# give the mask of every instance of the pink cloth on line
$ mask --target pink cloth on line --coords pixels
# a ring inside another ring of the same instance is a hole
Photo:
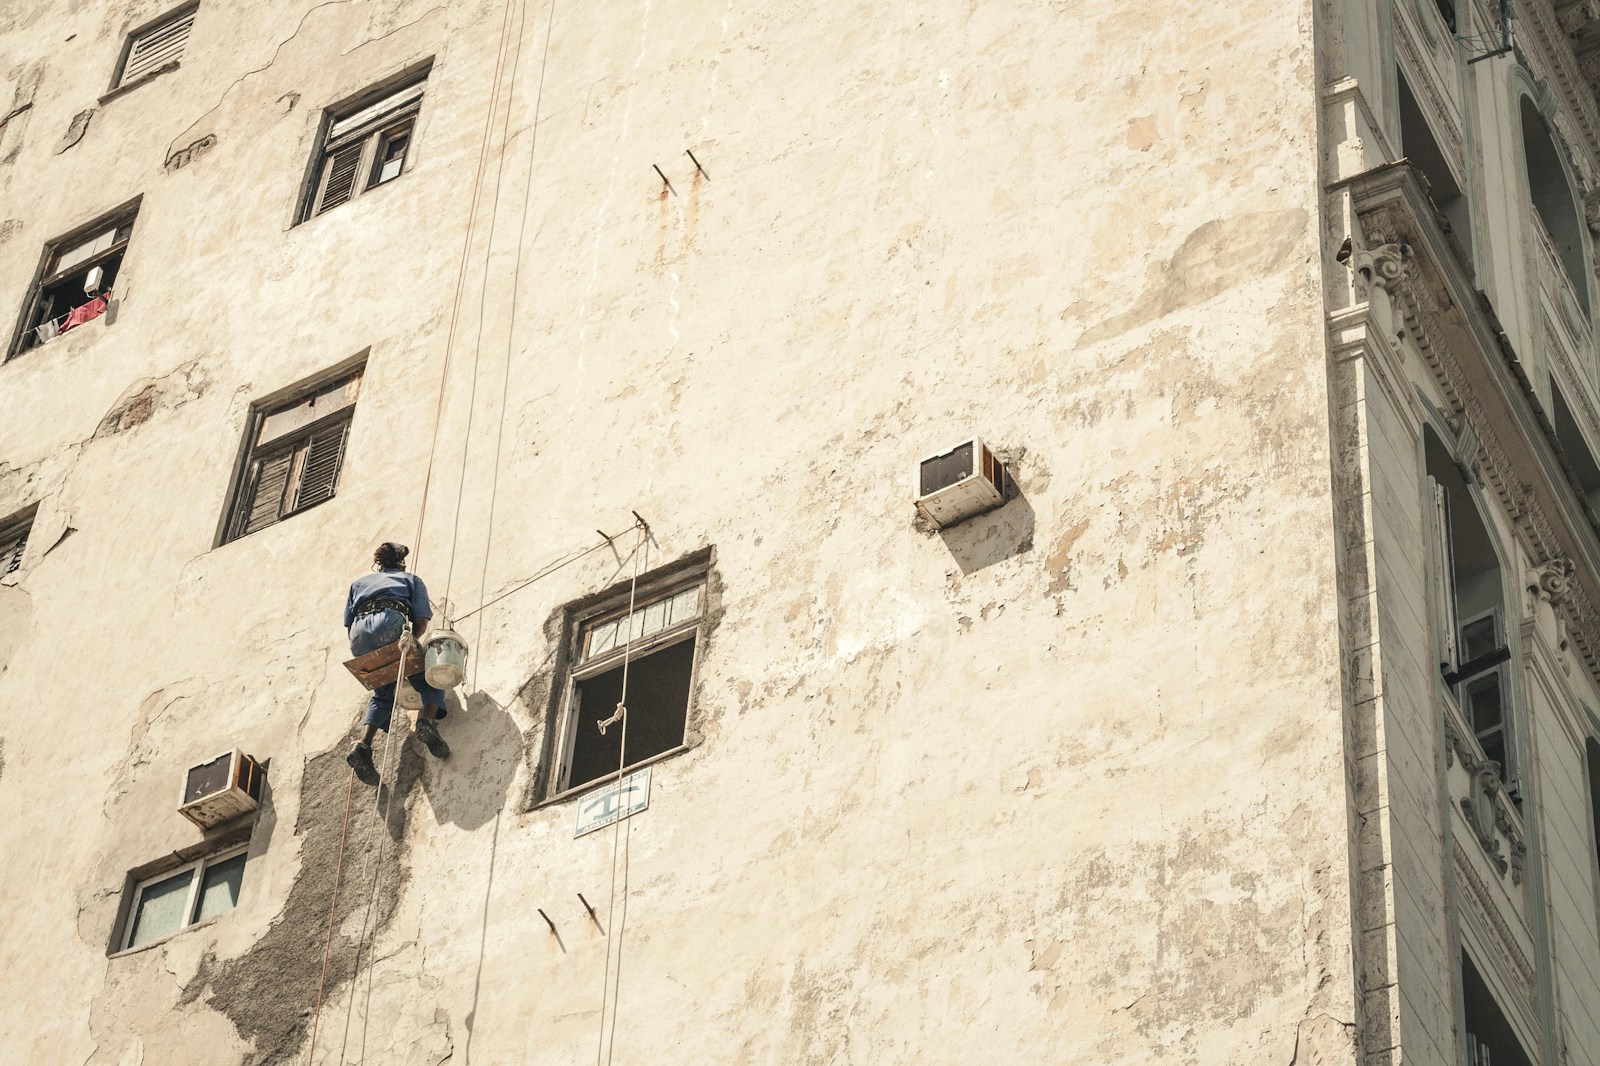
[[[62,325],[59,331],[64,332],[93,320],[104,314],[108,306],[108,299],[107,295],[101,295],[75,308],[71,311]]]

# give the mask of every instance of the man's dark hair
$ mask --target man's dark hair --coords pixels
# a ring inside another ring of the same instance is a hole
[[[392,542],[384,542],[375,550],[373,558],[376,565],[383,569],[404,569],[405,563],[409,550],[407,546]]]

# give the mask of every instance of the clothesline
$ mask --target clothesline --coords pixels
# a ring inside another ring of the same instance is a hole
[[[37,341],[41,345],[53,339],[58,335],[102,316],[107,311],[111,292],[107,291],[70,310],[57,318],[47,320],[33,328]]]

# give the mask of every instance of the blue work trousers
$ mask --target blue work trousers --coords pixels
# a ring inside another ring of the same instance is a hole
[[[397,611],[387,609],[357,617],[349,629],[352,656],[359,656],[397,642],[404,631],[406,618]],[[365,722],[387,732],[391,721],[396,685],[394,681],[373,690],[365,717]],[[419,672],[408,679],[421,696],[424,706],[444,708],[444,692],[428,684],[423,673]]]

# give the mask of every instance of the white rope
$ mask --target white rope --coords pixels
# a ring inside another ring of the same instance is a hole
[[[605,979],[603,990],[597,1063],[610,1062],[614,1051],[616,1010],[620,992],[622,930],[626,915],[628,882],[626,858],[624,864],[622,922],[616,918],[616,890],[619,843],[622,823],[626,820],[622,809],[628,723],[626,703],[633,639],[638,579],[641,566],[641,557],[648,553],[649,529],[640,519],[637,525],[640,535],[634,549],[634,567],[625,622],[627,632],[622,667],[623,671],[617,707],[611,718],[598,724],[602,735],[609,724],[620,721],[619,764],[616,781],[618,808],[614,823]],[[611,1040],[606,1041],[606,1013],[608,1001],[611,1008]],[[616,959],[616,987],[613,993],[612,960],[614,942]],[[631,833],[628,852],[631,858]]]

